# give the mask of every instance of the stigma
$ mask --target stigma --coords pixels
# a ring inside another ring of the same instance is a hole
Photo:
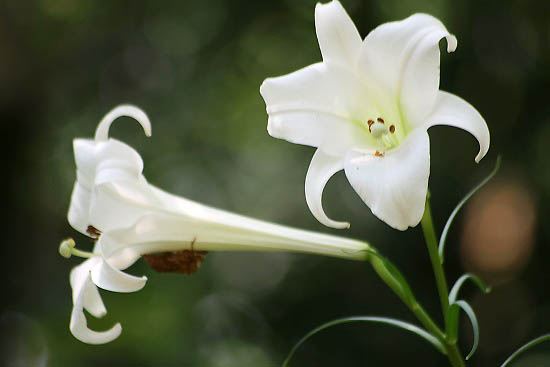
[[[391,149],[397,146],[398,142],[397,138],[394,134],[396,129],[394,124],[389,124],[381,117],[377,117],[376,120],[370,118],[367,122],[369,132],[373,138],[377,141],[377,148],[375,156],[380,157],[384,157],[384,151]]]

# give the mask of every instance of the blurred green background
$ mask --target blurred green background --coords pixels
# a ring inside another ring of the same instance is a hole
[[[365,263],[295,254],[210,253],[200,270],[191,276],[156,274],[140,261],[129,271],[150,277],[145,289],[134,294],[101,293],[109,313],[102,321],[88,316],[88,324],[99,331],[120,320],[124,329],[120,339],[103,346],[86,345],[74,339],[67,328],[72,305],[68,274],[80,259],[63,259],[57,252],[59,240],[72,235],[82,248],[91,248],[91,242],[68,226],[66,213],[75,176],[71,144],[74,137],[91,137],[100,118],[114,106],[128,101],[145,109],[153,124],[153,138],[145,138],[136,122],[123,118],[112,126],[111,135],[134,146],[143,156],[147,180],[164,189],[213,206],[280,223],[368,240],[396,263],[406,275],[418,297],[440,323],[438,297],[420,228],[397,232],[375,218],[356,195],[341,172],[326,186],[324,205],[330,217],[351,221],[351,229],[343,232],[322,227],[310,214],[303,195],[304,176],[314,149],[270,138],[266,132],[267,116],[258,88],[265,77],[284,74],[320,60],[314,27],[314,1],[276,0],[267,2],[236,0],[171,1],[5,0],[0,4],[0,111],[2,116],[5,208],[2,275],[3,297],[0,319],[2,366],[278,366],[297,339],[322,322],[348,315],[381,315],[416,321]],[[550,5],[549,1],[342,0],[363,37],[379,23],[401,19],[419,10],[439,17],[460,42],[455,54],[441,54],[441,88],[462,96],[478,108],[489,124],[492,140],[489,155],[476,166],[477,141],[461,130],[443,127],[430,128],[432,209],[439,232],[458,200],[492,169],[497,154],[503,154],[503,166],[497,178],[471,201],[451,229],[445,266],[451,283],[465,271],[476,271],[496,287],[490,295],[482,295],[470,285],[463,294],[476,310],[481,330],[480,347],[469,366],[496,366],[523,342],[550,330],[549,252],[550,182],[549,146],[550,142]],[[293,366],[447,366],[446,360],[424,341],[403,332],[383,326],[348,324],[318,334],[298,351]],[[541,344],[516,366],[550,366],[550,347]],[[463,319],[461,350],[468,350],[472,342],[470,325]]]

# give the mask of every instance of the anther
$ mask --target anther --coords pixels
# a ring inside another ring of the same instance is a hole
[[[371,127],[374,123],[375,122],[371,119],[369,119],[367,123],[368,123],[369,132],[371,132]]]
[[[389,130],[391,134],[392,132],[392,135],[395,131],[395,127],[392,123],[392,125],[390,125]]]
[[[383,124],[385,122],[383,118],[379,117],[378,116],[377,121]]]
[[[379,152],[377,149],[374,155],[377,157],[384,157],[384,152]]]
[[[91,225],[90,224],[87,228],[86,232],[89,234],[92,239],[97,240],[101,234],[101,231]]]

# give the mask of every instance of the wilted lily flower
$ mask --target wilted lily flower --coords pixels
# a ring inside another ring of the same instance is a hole
[[[458,44],[455,36],[451,35],[440,21],[428,14],[415,14],[403,20],[383,24],[371,31],[363,41],[353,23],[339,2],[333,1],[327,4],[317,4],[315,11],[315,26],[323,61],[284,76],[266,79],[262,85],[260,91],[266,103],[269,116],[268,131],[270,135],[295,143],[317,147],[306,176],[305,189],[307,203],[312,213],[322,223],[333,228],[347,228],[350,224],[329,219],[323,211],[321,198],[324,187],[331,176],[343,168],[351,185],[375,215],[396,229],[404,230],[419,223],[423,215],[430,168],[429,138],[426,129],[437,124],[455,126],[470,132],[479,142],[480,150],[475,160],[479,161],[488,151],[490,139],[488,128],[482,116],[468,103],[455,95],[439,90],[439,40],[446,38],[448,52],[453,52]]]
[[[131,147],[117,140],[108,137],[109,127],[113,120],[121,116],[131,116],[139,122],[147,135],[151,135],[151,126],[146,114],[135,106],[124,105],[116,108],[107,114],[97,127],[95,139],[74,139],[74,146],[77,174],[68,215],[69,222],[73,228],[97,240],[92,253],[76,249],[73,240],[65,240],[60,247],[60,254],[66,257],[73,255],[90,258],[72,270],[70,278],[73,294],[73,308],[70,329],[74,336],[83,342],[97,344],[106,343],[118,337],[121,331],[120,323],[108,331],[98,332],[89,329],[83,312],[84,308],[97,318],[107,313],[96,287],[116,292],[131,292],[139,290],[145,285],[146,277],[136,277],[122,271],[144,256],[155,270],[190,273],[198,268],[206,251],[284,251],[305,252],[366,261],[369,245],[364,242],[295,229],[245,217],[209,207],[165,192],[148,183],[142,173],[143,162],[139,154]]]

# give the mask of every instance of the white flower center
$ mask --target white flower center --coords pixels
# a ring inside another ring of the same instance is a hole
[[[376,141],[377,148],[381,151],[376,151],[375,155],[380,157],[384,156],[384,152],[392,149],[399,145],[399,141],[395,133],[395,125],[386,123],[383,118],[377,116],[377,120],[369,119],[367,123],[369,132]]]

